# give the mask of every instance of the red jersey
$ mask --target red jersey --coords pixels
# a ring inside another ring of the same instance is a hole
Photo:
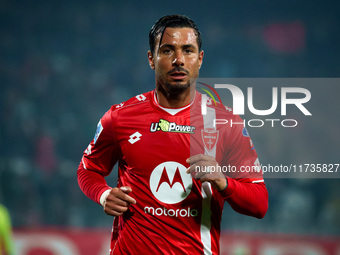
[[[243,125],[216,125],[216,119],[227,119],[238,123],[242,122],[241,118],[232,114],[231,110],[227,108],[208,104],[206,116],[201,113],[201,95],[197,91],[193,102],[179,112],[171,114],[171,110],[161,107],[156,101],[155,90],[137,96],[123,103],[114,106],[103,116],[98,124],[95,137],[85,151],[78,170],[78,181],[81,188],[86,195],[98,203],[103,192],[110,188],[105,181],[104,177],[110,174],[114,165],[118,161],[118,186],[129,186],[133,189],[129,195],[136,199],[137,203],[129,206],[129,210],[121,216],[115,218],[113,230],[110,254],[139,254],[147,252],[149,254],[219,254],[220,223],[225,200],[238,212],[260,218],[264,216],[268,205],[268,195],[260,170],[250,177],[238,170],[245,166],[253,167],[259,164],[256,152]],[[202,183],[185,172],[189,165],[185,160],[195,154],[204,154],[214,156],[221,166],[231,166],[238,171],[226,172],[228,185],[224,192],[215,191],[208,182]]]

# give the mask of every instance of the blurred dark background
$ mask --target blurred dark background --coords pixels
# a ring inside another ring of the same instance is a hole
[[[1,86],[0,131],[0,202],[9,208],[14,228],[30,228],[46,226],[81,227],[111,227],[112,218],[105,215],[100,206],[96,205],[81,193],[76,180],[76,171],[83,152],[93,137],[98,120],[112,104],[117,104],[133,96],[154,89],[154,74],[147,63],[148,34],[151,27],[157,19],[166,14],[185,14],[194,20],[199,26],[203,36],[204,61],[200,77],[228,77],[247,78],[264,77],[285,78],[289,77],[314,78],[340,77],[340,30],[339,1],[266,1],[182,1],[178,2],[130,1],[13,1],[0,0],[0,82]],[[223,230],[236,230],[324,235],[340,235],[340,179],[292,179],[266,179],[270,197],[270,206],[266,217],[260,221],[239,215],[226,207],[222,224]],[[339,121],[334,124],[329,124],[334,132],[333,142],[323,138],[323,133],[329,132],[326,128],[303,133],[295,136],[282,137],[279,141],[302,138],[317,142],[315,149],[320,158],[326,159],[324,163],[339,163]],[[273,136],[252,137],[263,163],[282,158],[287,163],[304,154],[304,144],[300,142],[295,148],[298,154],[289,153],[286,148],[272,142]],[[340,106],[335,104],[335,115],[323,115],[325,123],[332,123],[330,119],[338,119]],[[117,181],[113,173],[107,180],[112,186]],[[334,87],[333,93],[327,95],[338,95],[340,88]],[[329,162],[329,152],[333,155],[334,162]],[[322,86],[317,93],[323,93]],[[283,134],[276,132],[275,137]]]

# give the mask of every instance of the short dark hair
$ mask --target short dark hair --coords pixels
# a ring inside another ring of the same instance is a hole
[[[156,37],[160,34],[161,34],[160,41],[159,43],[161,43],[165,29],[168,27],[172,27],[172,28],[176,27],[185,28],[183,27],[193,28],[197,37],[197,42],[199,50],[201,50],[202,43],[200,30],[199,29],[197,25],[189,18],[183,15],[168,15],[161,18],[154,24],[149,33],[149,44],[151,53],[154,54]]]

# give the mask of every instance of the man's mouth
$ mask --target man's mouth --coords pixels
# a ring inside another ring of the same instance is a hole
[[[181,80],[186,78],[187,74],[188,73],[182,72],[172,72],[171,74],[170,72],[170,76],[174,79],[177,80]]]

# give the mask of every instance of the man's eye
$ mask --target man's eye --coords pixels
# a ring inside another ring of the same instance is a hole
[[[193,50],[191,49],[185,49],[185,53],[187,53],[188,54],[193,52]]]
[[[169,49],[165,49],[161,51],[164,53],[162,54],[170,54],[171,50]]]

